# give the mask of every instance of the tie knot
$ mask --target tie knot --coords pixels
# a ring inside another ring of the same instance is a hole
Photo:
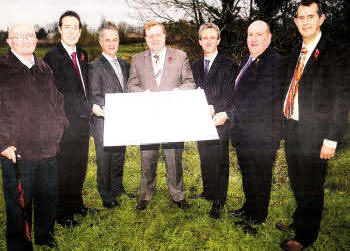
[[[160,55],[154,55],[153,57],[155,58],[156,64],[158,62],[160,57],[158,56]]]
[[[302,47],[301,53],[303,54],[307,54],[308,52],[308,51],[306,47]]]
[[[73,52],[71,55],[74,60],[76,57],[76,52]]]
[[[115,66],[118,62],[118,59],[114,58],[112,61],[114,65],[115,63]]]

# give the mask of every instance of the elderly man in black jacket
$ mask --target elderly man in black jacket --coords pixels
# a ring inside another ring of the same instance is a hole
[[[243,183],[243,187],[245,195],[245,201],[241,209],[229,211],[234,215],[242,218],[256,224],[260,224],[265,221],[267,216],[270,197],[273,164],[276,156],[276,152],[279,146],[281,130],[281,87],[284,75],[283,71],[285,64],[283,58],[270,47],[271,35],[268,25],[262,21],[255,21],[248,27],[247,38],[247,43],[250,54],[243,60],[240,68],[241,70],[235,81],[235,89],[233,97],[233,105],[227,113],[223,112],[215,115],[214,120],[217,125],[223,124],[227,119],[234,126],[233,130],[232,139],[235,145]],[[246,224],[243,220],[242,224]]]
[[[6,237],[8,250],[32,250],[31,237],[32,202],[34,206],[35,240],[36,245],[47,245],[51,247],[56,245],[54,238],[54,227],[57,196],[57,166],[55,157],[59,147],[61,136],[68,123],[64,113],[63,104],[63,96],[56,90],[53,74],[49,66],[33,55],[37,41],[34,30],[31,26],[23,24],[12,25],[9,30],[7,42],[11,49],[0,58],[0,147],[4,194],[6,205],[7,226]],[[15,153],[21,151],[22,159],[17,161]],[[15,170],[19,171],[17,179]]]
[[[104,108],[105,102],[105,94],[110,93],[122,93],[127,92],[127,83],[129,75],[129,70],[130,66],[128,62],[116,57],[119,45],[119,36],[117,28],[113,26],[108,26],[101,29],[99,41],[102,49],[102,55],[90,64],[88,74],[89,78],[88,85],[90,99],[92,103]],[[105,208],[112,208],[120,204],[114,199],[125,192],[123,184],[123,169],[125,157],[125,146],[105,147],[103,143],[104,127],[104,112],[95,111],[92,120],[92,131],[95,145],[97,161],[97,179],[98,189]]]
[[[199,42],[203,50],[203,56],[192,65],[192,70],[196,86],[204,90],[208,103],[212,112],[220,112],[228,110],[232,104],[232,95],[234,88],[234,79],[236,75],[237,67],[232,59],[227,58],[217,52],[217,48],[220,42],[220,29],[214,24],[209,22],[202,25],[199,30]],[[213,204],[209,214],[213,218],[219,218],[221,210],[226,203],[229,175],[229,141],[230,127],[228,123],[217,127],[219,136],[219,140],[203,141],[198,141],[198,149],[200,156],[203,187],[203,191],[199,197],[213,201]]]

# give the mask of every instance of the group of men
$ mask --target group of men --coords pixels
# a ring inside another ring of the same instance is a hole
[[[347,117],[347,85],[345,77],[344,49],[327,38],[320,29],[325,18],[320,4],[314,0],[301,0],[294,21],[302,38],[302,43],[296,45],[287,61],[270,46],[272,36],[268,24],[259,20],[250,24],[247,31],[247,42],[249,53],[238,67],[232,60],[218,53],[217,48],[220,42],[220,30],[215,24],[207,22],[199,28],[199,43],[203,50],[203,56],[190,66],[186,53],[166,46],[166,29],[161,23],[150,21],[144,25],[145,39],[149,49],[133,56],[130,64],[116,56],[119,44],[118,30],[112,25],[101,28],[99,40],[103,55],[88,65],[88,53],[76,46],[81,33],[81,23],[79,15],[73,11],[67,11],[59,18],[59,31],[62,40],[46,54],[43,61],[33,54],[37,41],[33,27],[21,23],[10,27],[7,42],[10,48],[0,59],[0,149],[7,222],[6,239],[9,250],[32,250],[31,226],[33,203],[35,227],[35,245],[57,246],[54,236],[54,221],[65,227],[74,227],[77,223],[74,219],[74,214],[98,213],[96,209],[88,208],[83,204],[82,189],[87,169],[90,129],[95,143],[97,163],[97,184],[104,208],[113,208],[119,205],[117,197],[126,193],[123,184],[123,169],[125,158],[125,146],[104,147],[103,138],[105,94],[111,93],[167,91],[200,88],[204,90],[212,117],[218,131],[219,140],[198,141],[203,185],[203,191],[198,197],[211,201],[210,217],[218,219],[226,202],[229,176],[229,139],[236,149],[239,167],[241,172],[245,201],[240,209],[230,210],[229,213],[242,219],[237,224],[247,226],[261,224],[266,221],[270,198],[273,164],[283,134],[290,181],[297,205],[291,225],[275,224],[279,230],[295,229],[295,236],[281,245],[285,250],[300,250],[310,245],[316,240],[319,231],[323,205],[323,188],[327,167],[327,160],[334,156],[337,142],[341,141]],[[141,145],[141,175],[139,200],[135,209],[144,211],[156,191],[156,171],[160,146],[166,165],[166,178],[171,199],[181,210],[190,207],[185,198],[182,164],[183,143]]]

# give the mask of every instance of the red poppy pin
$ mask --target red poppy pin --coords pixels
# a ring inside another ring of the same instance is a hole
[[[81,54],[81,60],[84,61],[84,54]]]
[[[256,64],[258,64],[260,60],[258,57],[255,61]]]
[[[169,62],[172,61],[173,58],[172,57],[168,57],[168,60]]]
[[[319,50],[317,49],[314,54],[314,58],[318,58],[319,54]]]

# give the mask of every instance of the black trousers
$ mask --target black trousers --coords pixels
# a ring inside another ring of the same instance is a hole
[[[57,209],[57,218],[66,217],[73,214],[78,211],[83,207],[84,207],[82,195],[82,190],[85,179],[87,167],[90,132],[89,133],[90,127],[88,119],[82,118],[77,118],[69,120],[70,125],[63,135],[60,145],[60,150],[57,155],[57,162],[59,169],[59,199]]]
[[[27,217],[29,228],[28,230],[31,234],[32,222],[32,204],[34,208],[34,226],[35,242],[41,241],[52,240],[54,233],[55,216],[57,200],[57,170],[56,157],[34,161],[26,160],[22,160],[18,163],[20,171],[20,178],[22,182],[22,187],[24,195],[24,202],[27,212]],[[3,188],[6,206],[6,215],[7,219],[6,238],[8,250],[32,250],[32,246],[26,236],[25,219],[23,211],[19,201],[19,193],[17,189],[18,183],[17,181],[13,162],[5,158],[1,158]]]
[[[297,206],[293,215],[293,219],[296,229],[294,239],[306,247],[312,244],[317,238],[320,227],[320,223],[322,218],[323,205],[324,201],[324,192],[323,187],[327,171],[327,161],[320,158],[320,151],[322,144],[322,140],[318,143],[312,142],[312,138],[306,136],[306,134],[296,121],[291,120],[286,122],[286,135],[285,139],[286,153],[286,158],[288,166],[288,172],[291,185],[293,191]]]
[[[98,190],[100,195],[103,202],[110,203],[114,201],[116,197],[126,192],[123,185],[123,171],[125,156],[125,146],[109,147],[104,147],[102,137],[94,137],[95,148],[96,152],[97,164],[97,180]]]
[[[223,206],[226,202],[228,186],[229,176],[229,139],[219,139],[221,140],[201,141],[198,142],[198,149],[200,157],[203,188],[203,195],[207,198]]]
[[[273,166],[276,156],[276,151],[271,147],[264,147],[258,148],[260,149],[236,147],[238,161],[242,178],[243,188],[245,196],[245,200],[243,208],[257,223],[261,223],[265,221],[267,217],[270,198]]]

